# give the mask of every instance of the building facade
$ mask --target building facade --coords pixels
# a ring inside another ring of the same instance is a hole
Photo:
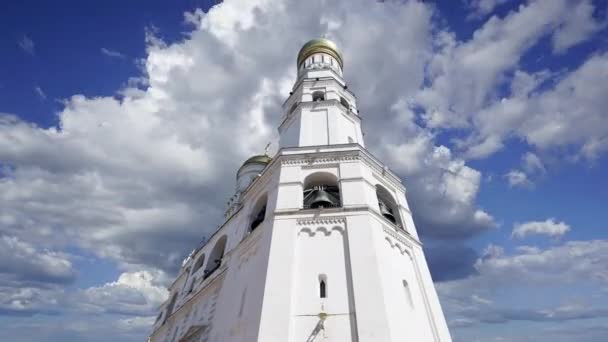
[[[343,77],[343,57],[334,43],[325,39],[316,39],[305,44],[299,52],[297,62],[298,76],[290,95],[283,105],[284,115],[279,126],[280,147],[275,157],[253,156],[238,170],[235,196],[230,200],[223,225],[185,261],[177,278],[170,287],[170,296],[161,308],[149,340],[156,342],[192,341],[203,342],[347,342],[452,341],[429,271],[405,195],[405,189],[398,177],[366,150],[355,95],[348,89]]]

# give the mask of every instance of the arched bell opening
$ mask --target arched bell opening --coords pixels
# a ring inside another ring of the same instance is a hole
[[[341,207],[341,200],[337,177],[332,174],[325,172],[320,172],[309,175],[304,181],[303,202],[303,208],[306,209],[328,208]]]
[[[325,99],[325,92],[321,91],[314,91],[312,94],[312,98],[313,102],[322,101],[326,100]]]
[[[254,230],[265,220],[267,204],[267,195],[265,194],[259,198],[252,210],[251,223],[249,228],[249,232]]]
[[[165,317],[165,323],[167,320],[173,312],[174,306],[175,306],[178,294],[177,292],[175,293],[174,293],[167,307]]]
[[[340,104],[348,110],[349,108],[350,110],[350,105],[349,103],[344,97],[340,97]]]
[[[207,278],[221,266],[222,260],[224,255],[227,239],[228,238],[224,235],[216,242],[209,256],[209,260],[207,262],[204,272],[204,278]]]
[[[376,192],[380,213],[381,215],[393,224],[401,228],[403,227],[399,214],[398,206],[389,191],[385,188],[380,185],[376,185]]]
[[[192,269],[192,274],[196,273],[203,265],[205,260],[205,254],[202,254],[196,261],[193,268]]]

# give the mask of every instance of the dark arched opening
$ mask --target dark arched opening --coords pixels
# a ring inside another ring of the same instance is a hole
[[[251,218],[251,223],[249,229],[250,232],[257,228],[265,219],[267,204],[267,196],[263,195],[257,202],[253,210],[253,214]]]
[[[319,101],[324,101],[325,99],[325,93],[322,91],[316,91],[312,93],[312,99],[314,102]]]
[[[211,254],[209,255],[209,259],[206,265],[204,273],[204,278],[207,278],[221,266],[222,261],[224,254],[227,240],[227,236],[222,236],[215,244],[214,248],[212,250]]]
[[[337,177],[332,174],[325,172],[320,172],[309,175],[304,181],[303,202],[304,200],[303,206],[305,209],[316,208],[324,208],[341,207],[341,200]]]
[[[397,204],[396,203],[389,191],[380,185],[376,185],[376,192],[380,213],[382,216],[395,225],[399,227],[402,227]]]

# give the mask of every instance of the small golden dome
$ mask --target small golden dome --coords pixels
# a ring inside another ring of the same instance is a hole
[[[241,169],[247,165],[252,164],[265,164],[265,165],[269,164],[272,160],[272,158],[266,155],[255,155],[246,160],[242,165],[237,172],[237,174],[239,173]]]
[[[246,160],[243,165],[245,164],[252,163],[263,163],[267,164],[271,162],[272,160],[272,158],[266,155],[255,155]]]
[[[297,60],[297,64],[298,70],[302,63],[310,56],[316,53],[325,53],[330,55],[336,59],[340,65],[341,69],[343,66],[343,60],[342,55],[340,51],[335,43],[325,38],[321,38],[308,41],[301,49],[298,54]]]

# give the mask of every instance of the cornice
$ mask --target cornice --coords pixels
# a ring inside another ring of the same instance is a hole
[[[324,216],[321,217],[300,218],[296,220],[296,225],[323,225],[342,224],[346,224],[346,216]]]

